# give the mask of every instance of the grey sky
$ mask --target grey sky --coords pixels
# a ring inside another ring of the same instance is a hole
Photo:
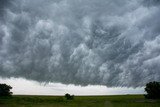
[[[144,86],[147,82],[160,80],[160,23],[159,19],[160,15],[160,2],[157,0],[0,0],[0,76],[3,77],[24,78],[40,82],[49,82],[66,84],[71,84],[83,86],[92,85],[103,85],[109,87],[135,87]]]

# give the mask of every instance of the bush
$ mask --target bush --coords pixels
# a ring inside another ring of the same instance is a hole
[[[147,93],[145,96],[145,98],[150,99],[160,99],[160,82],[152,81],[154,82],[150,82],[146,84],[145,90]]]
[[[66,95],[65,93],[65,98],[68,100],[73,100],[74,99],[74,95],[71,95],[67,93]]]
[[[8,85],[4,84],[0,84],[0,96],[11,96],[12,94],[12,92],[10,92],[10,89],[12,89],[12,87]]]

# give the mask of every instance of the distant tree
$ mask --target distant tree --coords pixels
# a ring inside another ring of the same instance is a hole
[[[73,100],[74,99],[74,95],[71,95],[67,93],[66,95],[65,93],[65,98],[68,100]]]
[[[4,84],[0,84],[0,96],[11,96],[12,94],[13,93],[9,91],[13,88],[11,86]]]
[[[154,82],[150,82],[146,84],[145,90],[147,93],[145,96],[145,98],[150,99],[160,99],[160,82],[152,81]]]

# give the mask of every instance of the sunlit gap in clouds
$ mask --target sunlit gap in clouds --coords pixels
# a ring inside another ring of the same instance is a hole
[[[13,87],[12,91],[14,95],[65,95],[63,94],[68,93],[76,95],[113,95],[130,94],[144,94],[144,89],[143,87],[139,88],[128,88],[124,87],[108,88],[105,86],[94,85],[82,86],[77,86],[70,84],[72,85],[66,85],[59,83],[40,83],[35,81],[23,79],[24,78],[0,78],[0,83],[5,83],[11,85]]]

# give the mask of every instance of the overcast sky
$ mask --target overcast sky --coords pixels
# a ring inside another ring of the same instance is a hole
[[[106,87],[127,87],[129,88],[144,87],[147,82],[154,81],[160,81],[160,19],[159,21],[160,13],[160,0],[0,0],[0,73],[1,81],[13,83],[20,82],[19,78],[23,80],[23,82],[34,86],[45,88],[48,90],[51,82],[53,87],[58,84],[59,87],[70,87],[69,91],[74,93],[73,89],[78,89],[79,87],[83,90],[90,90],[91,86],[94,89],[104,90],[103,93],[106,94]],[[46,83],[47,85],[43,86],[39,84]],[[4,78],[9,78],[13,78],[5,80]],[[20,87],[15,84],[14,84],[15,87]],[[139,92],[143,92],[139,88]]]

